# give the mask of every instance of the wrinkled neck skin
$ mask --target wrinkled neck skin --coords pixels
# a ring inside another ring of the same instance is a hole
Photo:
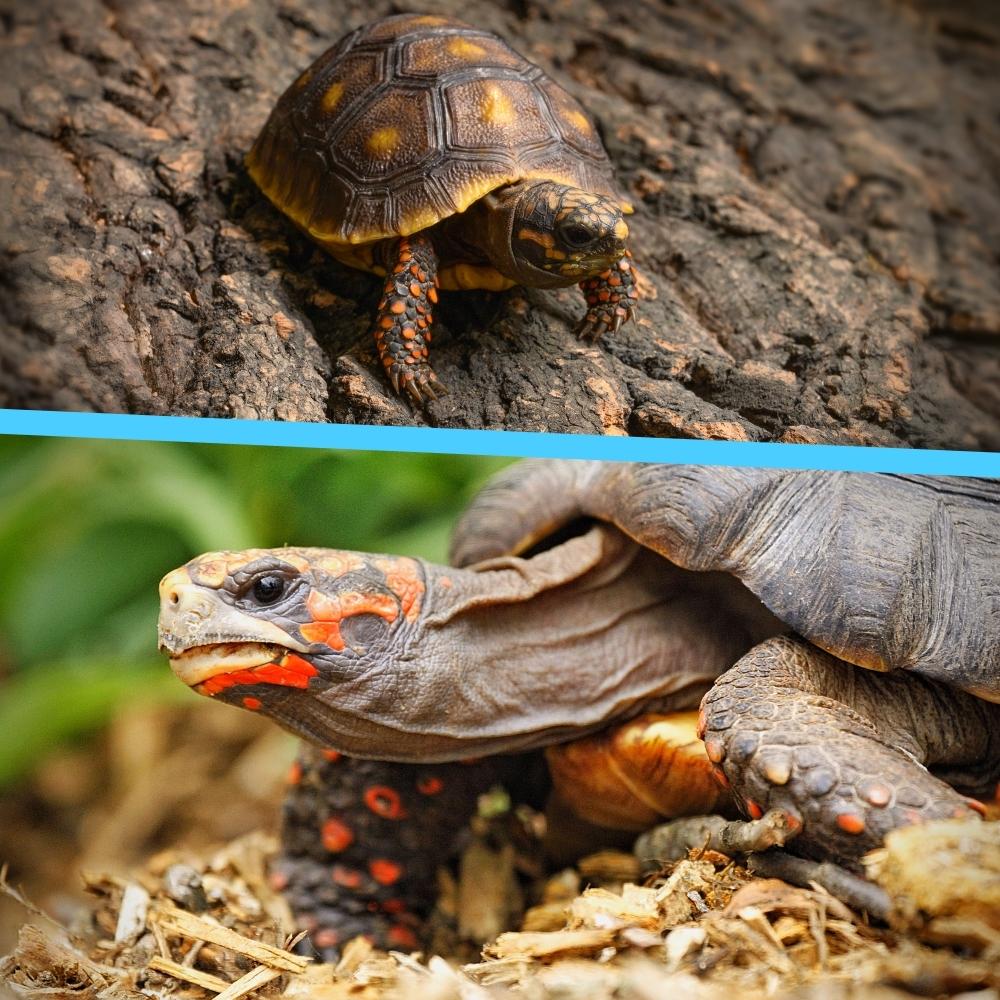
[[[727,576],[685,572],[612,530],[602,526],[530,559],[500,558],[463,570],[422,564],[427,591],[419,622],[391,635],[369,669],[319,684],[318,690],[281,692],[267,710],[279,722],[308,740],[355,756],[402,761],[436,762],[530,749],[568,740],[647,709],[693,708],[713,680],[764,635],[780,631],[780,624],[765,614],[762,625],[742,586]],[[332,675],[316,657],[321,676]]]

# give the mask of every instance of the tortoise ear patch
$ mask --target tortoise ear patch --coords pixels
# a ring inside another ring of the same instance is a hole
[[[344,650],[345,644],[340,627],[344,619],[352,616],[366,614],[376,615],[391,623],[398,617],[399,609],[395,597],[384,593],[367,594],[351,590],[333,597],[313,589],[306,601],[306,607],[313,618],[312,622],[301,626],[300,631],[305,641],[324,644],[332,650],[339,652]]]

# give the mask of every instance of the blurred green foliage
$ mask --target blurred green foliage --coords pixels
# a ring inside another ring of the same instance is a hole
[[[337,452],[296,449],[28,438],[0,438],[0,787],[19,778],[45,750],[94,730],[128,697],[182,697],[186,694],[156,652],[157,584],[163,574],[205,550],[298,544],[398,553],[444,561],[450,529],[459,511],[485,478],[507,460],[414,454]]]

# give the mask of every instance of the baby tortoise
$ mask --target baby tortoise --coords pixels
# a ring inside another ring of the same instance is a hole
[[[516,798],[538,762],[552,783],[552,816],[567,812],[605,829],[643,830],[669,817],[737,809],[752,817],[783,810],[799,852],[853,866],[894,827],[983,810],[969,795],[993,796],[1000,774],[1000,484],[985,481],[839,473],[548,461],[513,465],[484,489],[457,526],[451,568],[399,557],[299,548],[209,553],[168,574],[161,587],[160,643],[178,676],[202,694],[267,715],[306,740],[286,806],[280,878],[320,952],[362,932],[396,948],[412,942],[435,896],[434,870],[479,794],[501,778]]]
[[[317,59],[282,95],[247,157],[248,171],[267,197],[323,248],[343,263],[387,277],[373,330],[378,354],[394,389],[421,405],[445,391],[427,361],[437,289],[505,289],[517,284],[542,288],[581,285],[588,310],[576,333],[592,340],[634,316],[637,297],[623,214],[633,210],[615,186],[612,168],[594,126],[582,107],[560,86],[494,34],[443,16],[405,14],[381,19],[352,32]]]

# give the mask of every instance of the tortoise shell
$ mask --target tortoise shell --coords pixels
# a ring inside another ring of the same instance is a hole
[[[320,244],[334,251],[346,244],[366,244],[423,230],[465,209],[493,190],[524,179],[552,180],[622,200],[613,180],[612,168],[592,121],[580,105],[560,86],[494,34],[442,16],[408,14],[385,18],[353,31],[316,60],[282,95],[246,160],[250,174],[271,201]]]

